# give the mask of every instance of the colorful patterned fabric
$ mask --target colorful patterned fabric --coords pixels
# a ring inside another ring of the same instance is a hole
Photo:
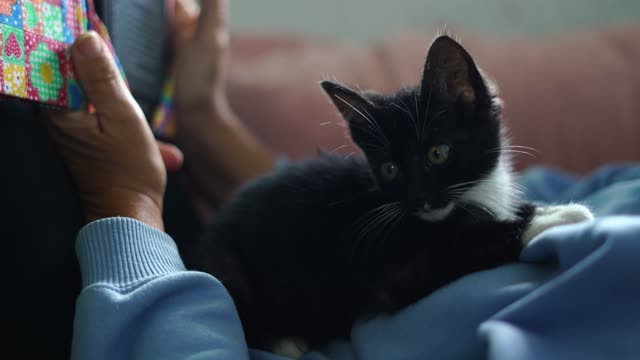
[[[5,99],[19,99],[60,108],[79,109],[86,107],[86,101],[75,77],[71,63],[69,52],[69,47],[81,33],[93,29],[103,37],[111,51],[115,54],[106,28],[97,15],[92,0],[0,0],[0,98]],[[122,67],[115,57],[123,75]]]
[[[170,140],[175,136],[176,126],[174,116],[173,93],[174,86],[173,81],[171,77],[166,80],[161,97],[160,102],[154,114],[151,124],[154,134],[158,137]]]

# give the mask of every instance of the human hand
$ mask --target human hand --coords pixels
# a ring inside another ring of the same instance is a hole
[[[210,205],[217,207],[223,202],[243,183],[271,169],[275,163],[274,156],[244,125],[232,111],[228,101],[225,87],[228,62],[229,34],[227,28],[227,0],[201,0],[201,8],[192,0],[170,0],[168,6],[173,12],[173,23],[175,48],[174,93],[176,124],[176,142],[185,153],[190,180],[195,186],[195,192],[203,196],[193,196],[196,203],[206,200],[202,207],[206,208]]]
[[[225,78],[228,59],[229,34],[226,25],[227,21],[227,0],[201,0],[201,8],[192,0],[174,0],[173,24],[174,34],[175,62],[175,92],[174,98],[177,116],[180,120],[178,132],[182,131],[183,135],[190,137],[202,132],[202,128],[211,122],[233,118],[227,99],[225,87]]]
[[[166,184],[166,172],[163,158],[171,168],[179,168],[182,161],[181,153],[169,144],[157,145],[141,110],[124,83],[108,49],[97,33],[89,32],[79,37],[71,48],[71,58],[80,83],[95,111],[66,113],[52,111],[47,122],[53,140],[66,165],[75,181],[84,209],[86,220],[91,221],[109,217],[122,216],[137,219],[163,231],[162,211],[163,197]]]

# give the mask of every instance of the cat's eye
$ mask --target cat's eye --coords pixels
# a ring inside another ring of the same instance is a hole
[[[427,154],[429,162],[435,165],[440,165],[446,162],[448,158],[449,152],[450,149],[448,145],[442,145],[434,146],[429,149]]]
[[[381,176],[386,180],[390,181],[395,179],[398,174],[399,170],[398,166],[395,163],[391,162],[386,162],[381,165],[380,170]]]

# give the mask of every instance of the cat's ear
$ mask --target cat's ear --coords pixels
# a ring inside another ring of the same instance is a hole
[[[435,39],[429,50],[424,68],[421,86],[421,93],[422,101],[428,101],[428,97],[431,91],[438,91],[446,96],[452,101],[463,106],[467,111],[474,111],[479,104],[487,104],[490,100],[489,94],[482,77],[471,56],[461,45],[449,36],[444,35]]]
[[[366,128],[370,117],[368,114],[373,107],[373,104],[363,96],[356,92],[342,85],[329,81],[322,81],[321,86],[330,98],[345,120],[351,127],[355,127]]]

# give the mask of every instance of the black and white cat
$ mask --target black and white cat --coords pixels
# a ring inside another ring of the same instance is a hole
[[[440,36],[430,46],[420,86],[402,89],[391,95],[355,91],[327,80],[321,84],[348,124],[353,142],[363,150],[364,158],[346,158],[326,154],[302,162],[286,164],[242,188],[220,212],[198,248],[182,250],[188,267],[213,274],[226,286],[235,301],[250,347],[270,350],[281,339],[296,338],[315,348],[332,338],[347,338],[354,322],[385,312],[393,312],[421,299],[440,287],[466,274],[516,261],[524,244],[549,227],[592,219],[591,211],[578,204],[538,208],[521,200],[510,162],[511,147],[505,138],[501,117],[501,104],[491,83],[482,75],[465,49],[448,36]]]

